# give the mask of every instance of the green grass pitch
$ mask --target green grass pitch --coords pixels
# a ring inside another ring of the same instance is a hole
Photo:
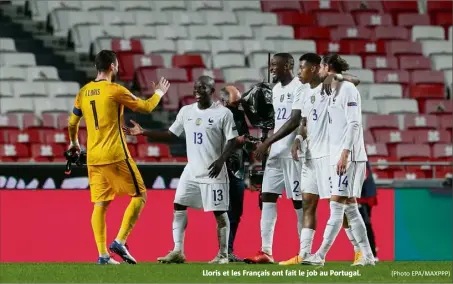
[[[1,283],[154,283],[278,283],[282,282],[291,283],[327,283],[331,282],[344,283],[350,282],[375,283],[452,283],[452,262],[378,262],[375,267],[363,267],[359,268],[351,267],[349,262],[329,262],[323,267],[317,267],[297,265],[291,266],[267,265],[252,265],[242,264],[214,265],[203,263],[172,264],[142,263],[135,265],[122,264],[114,266],[79,263],[0,263],[0,275]]]

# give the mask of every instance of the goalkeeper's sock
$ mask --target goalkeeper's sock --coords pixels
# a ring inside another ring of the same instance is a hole
[[[94,205],[91,221],[93,231],[98,251],[100,257],[110,257],[107,249],[106,239],[107,235],[106,226],[106,217],[107,207],[96,205]]]
[[[261,227],[262,249],[263,252],[269,255],[272,255],[272,251],[274,232],[277,216],[277,210],[276,203],[267,202],[263,202],[262,208],[261,221],[260,220]]]
[[[187,226],[187,210],[175,210],[174,213],[173,223],[172,225],[173,229],[174,251],[178,251],[183,252],[184,250],[184,238],[185,230]]]
[[[125,212],[121,226],[117,236],[116,241],[121,244],[124,245],[127,239],[139,217],[141,212],[145,205],[145,200],[141,197],[132,197],[128,207]]]
[[[219,251],[221,255],[227,256],[228,254],[228,242],[230,230],[230,224],[228,216],[226,212],[218,216],[216,216],[217,226],[217,231],[219,246]]]

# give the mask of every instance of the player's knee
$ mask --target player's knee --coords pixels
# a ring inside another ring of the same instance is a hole
[[[225,211],[213,211],[215,217],[217,222],[217,224],[219,228],[222,228],[228,225],[226,224],[229,224],[229,220],[228,216]]]
[[[261,193],[262,198],[262,202],[265,202],[276,203],[279,195],[274,193],[270,193],[266,192],[267,193]]]
[[[330,199],[330,201],[334,201],[338,203],[345,204],[347,203],[348,199],[348,197],[342,196],[332,195]]]
[[[299,210],[297,209],[302,209],[303,207],[303,201],[301,200],[292,200],[293,205],[294,209]]]
[[[347,217],[345,212],[343,219],[343,228],[349,228],[348,218]]]
[[[356,202],[351,204],[347,204],[345,207],[345,215],[347,219],[347,223],[350,223],[356,220],[360,216]]]
[[[111,200],[109,201],[105,201],[95,202],[94,205],[95,206],[103,207],[108,208],[109,204],[110,206]]]
[[[145,191],[141,192],[139,196],[136,196],[140,198],[146,203],[147,199],[147,193],[148,192]]]
[[[174,203],[174,210],[177,211],[182,211],[187,209],[187,207],[183,205],[176,203]]]

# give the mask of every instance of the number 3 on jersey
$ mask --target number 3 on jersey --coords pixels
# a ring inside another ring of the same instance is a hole
[[[314,110],[313,108],[313,119],[315,122],[318,118],[318,115],[315,108]]]
[[[193,135],[193,140],[194,144],[202,144],[203,140],[203,134],[198,132],[194,132]]]

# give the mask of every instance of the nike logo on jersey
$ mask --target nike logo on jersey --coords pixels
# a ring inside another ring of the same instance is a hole
[[[191,121],[193,119],[189,118],[188,121]]]
[[[215,203],[214,206],[219,206],[221,204],[219,203]]]

